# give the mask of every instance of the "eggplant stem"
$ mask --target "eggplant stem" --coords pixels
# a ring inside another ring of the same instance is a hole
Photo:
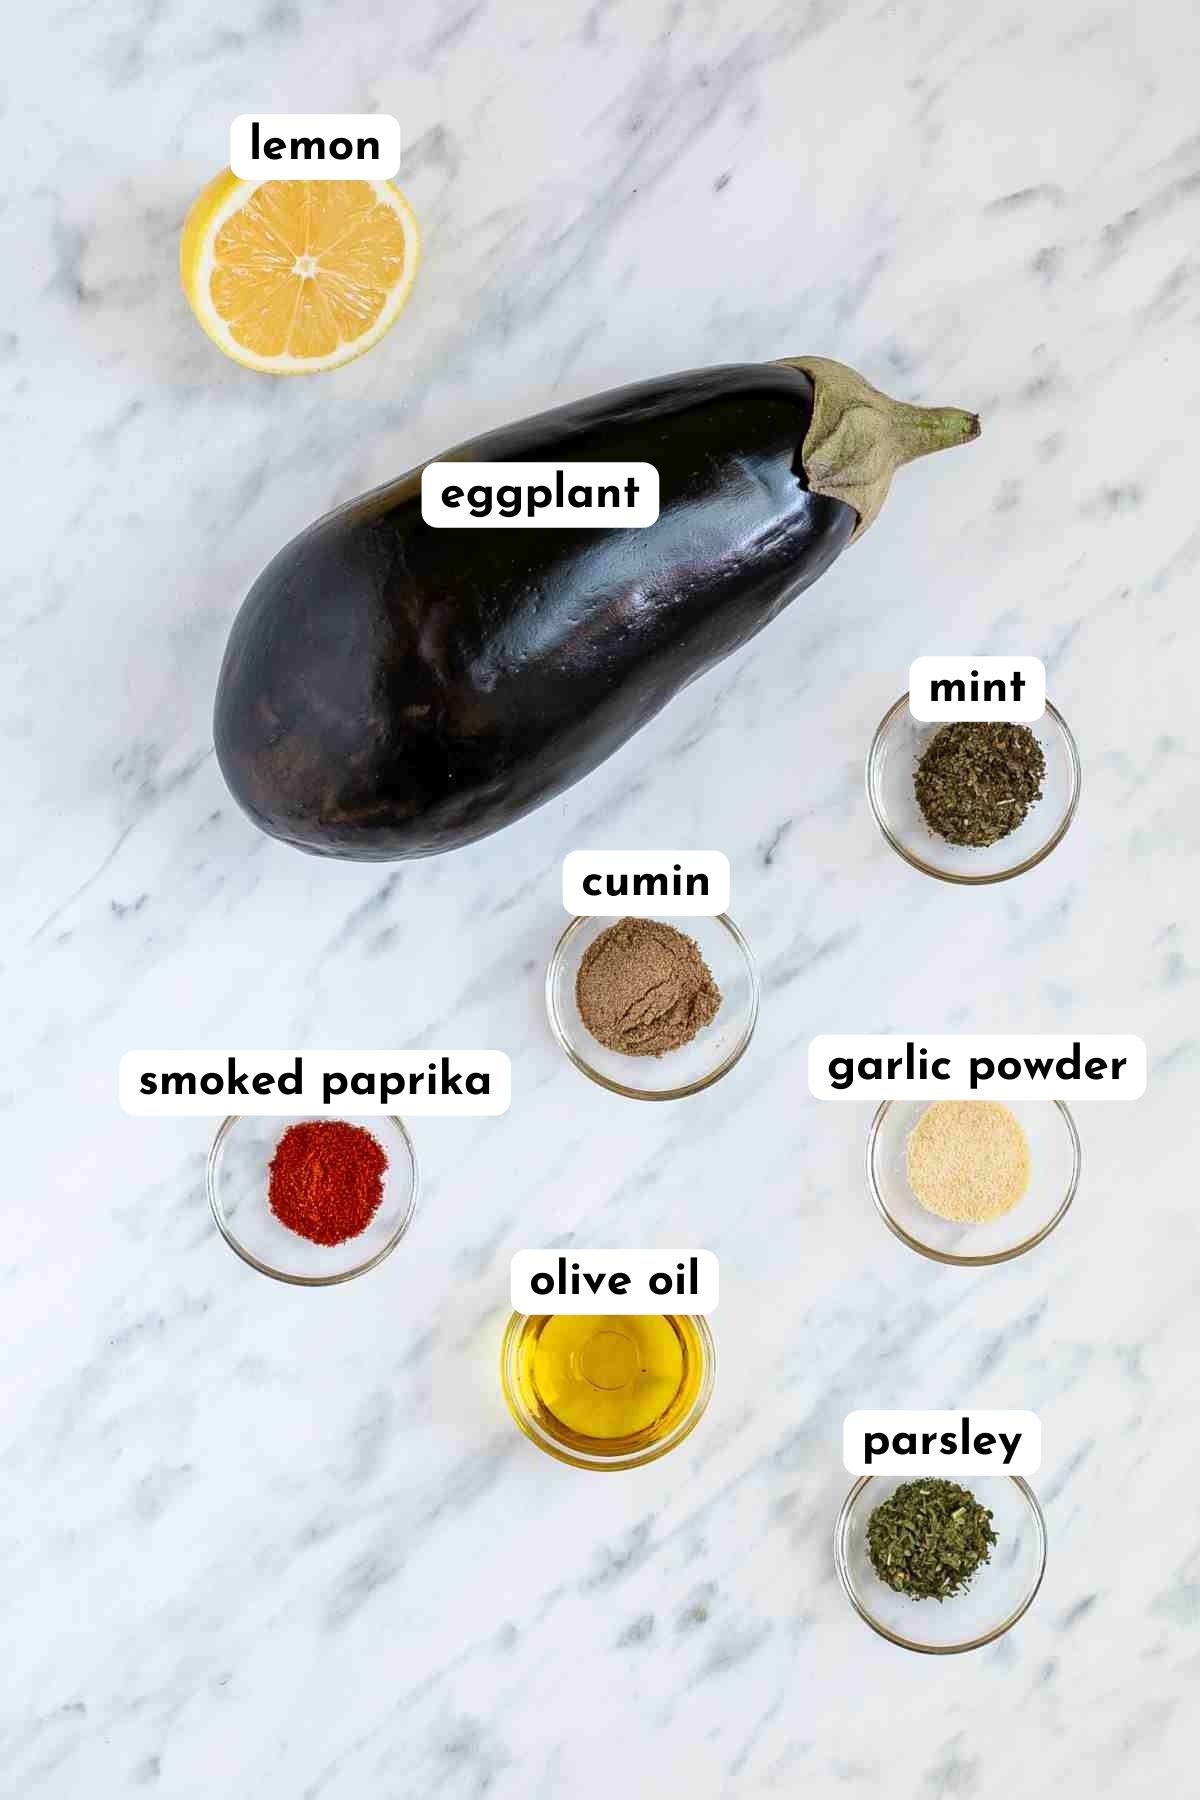
[[[803,371],[814,384],[813,415],[799,454],[810,490],[838,499],[854,509],[859,519],[851,541],[862,535],[879,513],[897,468],[922,456],[973,440],[980,432],[979,416],[956,408],[923,407],[896,401],[878,391],[855,371],[836,361],[817,357],[779,359],[783,365]]]

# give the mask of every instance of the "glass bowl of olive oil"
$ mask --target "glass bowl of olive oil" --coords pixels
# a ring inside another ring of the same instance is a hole
[[[1044,1516],[1034,1491],[1022,1477],[997,1475],[963,1480],[974,1497],[990,1510],[995,1540],[988,1560],[976,1569],[964,1591],[942,1597],[915,1598],[892,1588],[875,1571],[867,1544],[871,1515],[901,1487],[904,1477],[867,1476],[857,1479],[844,1501],[835,1529],[834,1552],[839,1581],[856,1613],[879,1635],[902,1648],[925,1654],[946,1655],[974,1650],[995,1641],[1019,1621],[1036,1597],[1045,1572],[1047,1540]]]
[[[528,1315],[513,1313],[506,1328],[501,1353],[501,1380],[506,1401],[519,1428],[545,1453],[580,1469],[615,1470],[632,1468],[664,1456],[686,1438],[702,1417],[714,1387],[716,1348],[705,1318],[691,1315]]]
[[[891,847],[911,866],[935,878],[957,885],[982,885],[1010,879],[1035,867],[1062,841],[1075,815],[1081,791],[1081,764],[1076,742],[1064,718],[1048,700],[1042,717],[1030,725],[1045,758],[1041,798],[1032,804],[1018,828],[984,848],[951,843],[932,832],[917,802],[915,780],[917,765],[940,726],[913,719],[907,692],[892,705],[878,727],[868,755],[866,770],[867,797],[876,823]]]

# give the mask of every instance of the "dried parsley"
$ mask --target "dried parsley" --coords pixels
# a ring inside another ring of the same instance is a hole
[[[1031,805],[1041,798],[1046,761],[1039,741],[1029,726],[1007,722],[959,721],[944,726],[933,735],[919,761],[915,777],[916,799],[930,829],[949,843],[973,847],[987,847],[1010,834],[1023,822]]]
[[[991,1527],[992,1512],[977,1501],[970,1491],[943,1478],[923,1478],[901,1483],[871,1515],[867,1527],[867,1548],[874,1571],[890,1587],[915,1599],[935,1598],[939,1601],[963,1591],[980,1566],[988,1562],[997,1537]]]

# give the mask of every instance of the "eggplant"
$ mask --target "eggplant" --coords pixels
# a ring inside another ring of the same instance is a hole
[[[214,735],[220,766],[233,796],[261,829],[308,852],[363,861],[423,857],[465,845],[510,824],[580,780],[652,718],[684,686],[749,640],[819,577],[876,516],[898,464],[978,435],[976,416],[954,409],[917,408],[890,401],[842,364],[802,358],[689,371],[624,387],[486,434],[448,454],[463,461],[651,461],[660,473],[660,517],[645,528],[436,529],[421,519],[420,468],[330,513],[283,548],[254,583],[232,627],[216,695]]]

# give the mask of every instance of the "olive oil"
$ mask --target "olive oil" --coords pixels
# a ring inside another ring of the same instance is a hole
[[[703,1320],[688,1316],[557,1315],[513,1316],[505,1342],[503,1373],[506,1396],[517,1423],[548,1453],[585,1466],[629,1466],[661,1454],[681,1439],[701,1415],[712,1382],[713,1344]]]

